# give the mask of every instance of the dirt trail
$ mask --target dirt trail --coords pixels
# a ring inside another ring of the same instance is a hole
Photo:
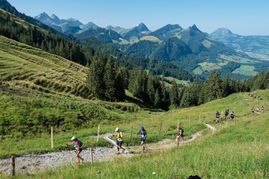
[[[45,170],[49,170],[54,169],[61,166],[75,165],[75,158],[74,151],[61,151],[57,152],[53,152],[45,154],[41,154],[23,155],[16,158],[16,173],[23,174],[34,174]],[[138,146],[132,146],[127,148],[127,149],[132,152],[128,153],[117,154],[117,150],[114,148],[102,147],[98,147],[93,149],[94,158],[94,162],[108,161],[120,156],[123,157],[131,157],[141,152],[141,148]],[[176,147],[175,140],[169,139],[165,139],[156,143],[151,143],[146,145],[146,152],[151,152],[165,149],[169,148]],[[0,159],[0,173],[5,173],[3,174],[11,175],[11,159]],[[184,140],[185,141],[179,144],[183,145],[189,143],[201,136],[202,130],[192,135]],[[86,149],[82,151],[82,156],[85,160],[83,161],[86,163],[91,161],[90,153],[90,149]],[[108,135],[103,135],[106,136]]]

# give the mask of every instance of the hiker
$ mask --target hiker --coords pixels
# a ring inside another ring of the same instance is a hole
[[[261,111],[263,114],[264,110],[264,106],[261,106]]]
[[[260,113],[260,110],[258,106],[255,110],[256,113]]]
[[[123,134],[118,127],[115,129],[115,134],[114,134],[116,137],[116,141],[118,153],[120,153],[120,151],[119,151],[121,147],[122,149],[123,139]]]
[[[235,117],[235,114],[233,110],[230,115],[230,117],[233,121]]]
[[[229,110],[228,108],[225,112],[225,120],[227,120],[229,115]]]
[[[184,135],[184,129],[182,127],[178,127],[178,131],[177,135],[176,140],[177,145],[179,145],[180,138],[184,143],[184,137],[183,139]]]
[[[252,114],[256,113],[255,112],[255,108],[253,106],[251,110]]]
[[[217,111],[216,114],[216,123],[219,123],[220,121],[220,117],[221,115],[219,111]]]
[[[74,146],[76,155],[77,161],[78,164],[83,163],[84,160],[80,155],[82,151],[83,142],[78,139],[77,137],[73,136],[71,139],[72,145]],[[67,144],[68,147],[71,145]]]
[[[141,126],[141,127],[138,133],[140,136],[140,144],[142,147],[142,148],[143,153],[145,149],[144,145],[147,137],[147,132],[144,127],[145,126]]]

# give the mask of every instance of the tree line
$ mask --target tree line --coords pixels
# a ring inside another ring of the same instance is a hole
[[[175,89],[172,89],[173,93],[170,93],[170,100],[171,98],[170,104],[179,107],[186,107],[199,105],[213,100],[222,98],[234,93],[243,92],[247,92],[259,89],[269,89],[269,72],[263,72],[252,78],[247,80],[236,80],[229,78],[222,78],[219,71],[214,71],[203,81],[195,80],[194,82],[187,86],[181,88],[177,90],[175,84],[171,87]]]
[[[130,91],[133,96],[141,101],[145,105],[156,108],[167,110],[172,107],[175,108],[182,107],[180,108],[199,105],[213,100],[225,97],[233,93],[250,91],[252,90],[269,88],[269,72],[262,73],[251,79],[243,81],[241,80],[236,80],[228,78],[222,78],[219,72],[215,71],[210,74],[205,81],[201,81],[198,79],[186,86],[179,85],[174,81],[168,85],[166,83],[162,78],[144,70],[128,70],[125,68],[118,66],[112,58],[106,58],[99,56],[93,59],[89,69],[87,84],[94,97],[104,100],[113,101],[122,101],[126,100],[125,90]]]

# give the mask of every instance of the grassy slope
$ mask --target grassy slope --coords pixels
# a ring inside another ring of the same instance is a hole
[[[12,90],[5,91],[0,93],[0,107],[2,111],[1,117],[10,120],[28,119],[24,115],[29,114],[29,110],[39,111],[43,114],[55,115],[69,116],[69,120],[74,120],[76,115],[85,112],[92,120],[83,127],[86,129],[80,129],[63,132],[57,132],[55,138],[55,150],[63,149],[65,145],[69,140],[70,136],[76,135],[83,140],[86,146],[95,145],[105,145],[104,140],[97,144],[94,138],[89,139],[89,135],[96,135],[96,129],[95,125],[102,120],[101,133],[111,132],[117,126],[121,127],[124,132],[124,138],[126,142],[135,144],[138,140],[136,135],[131,142],[129,137],[131,128],[136,132],[140,125],[143,123],[149,132],[148,142],[153,142],[165,138],[173,138],[176,132],[175,128],[178,121],[185,129],[187,136],[203,128],[203,122],[212,122],[216,110],[223,111],[227,108],[233,109],[241,122],[239,127],[231,131],[237,131],[234,143],[230,143],[230,139],[225,137],[218,140],[214,137],[208,136],[209,141],[213,140],[212,143],[206,144],[203,140],[194,145],[183,147],[181,152],[174,151],[170,154],[159,154],[146,156],[146,162],[141,165],[140,156],[131,161],[125,161],[130,165],[124,165],[123,169],[119,169],[118,166],[108,167],[112,163],[104,164],[95,164],[93,170],[88,168],[88,166],[82,167],[85,175],[95,175],[101,168],[106,167],[103,173],[105,177],[109,177],[109,172],[115,173],[115,176],[121,177],[128,176],[132,177],[142,175],[142,170],[145,170],[144,174],[150,178],[153,169],[149,166],[163,166],[168,164],[173,166],[171,170],[164,170],[162,167],[157,171],[158,175],[166,176],[171,174],[184,175],[188,173],[192,170],[199,171],[199,175],[205,176],[204,173],[211,173],[206,170],[208,167],[198,166],[200,160],[192,158],[193,153],[197,153],[197,158],[205,156],[200,152],[200,148],[205,149],[203,151],[210,151],[215,147],[219,153],[213,153],[211,157],[218,157],[227,144],[233,146],[237,143],[242,132],[247,133],[248,130],[242,126],[247,125],[250,129],[254,124],[251,125],[246,121],[254,119],[250,116],[250,108],[263,105],[267,108],[269,107],[268,103],[264,103],[268,98],[268,91],[259,92],[264,100],[261,101],[253,100],[245,94],[234,94],[224,99],[216,100],[198,107],[184,109],[167,112],[150,113],[145,111],[131,112],[127,112],[121,108],[129,107],[134,108],[132,104],[115,104],[88,100],[77,96],[71,91],[76,91],[78,84],[84,85],[85,76],[85,68],[54,55],[51,55],[38,49],[1,37],[0,38],[1,47],[0,52],[0,76],[2,84],[7,85]],[[50,151],[49,136],[49,132],[39,135],[22,138],[15,138],[15,136],[6,140],[1,140],[0,151],[0,157],[7,156],[14,154],[33,153]],[[77,172],[77,168],[71,169],[64,169],[55,176],[63,175],[74,177],[82,172]],[[179,164],[176,156],[180,156],[185,157],[187,162],[185,170],[179,171]],[[263,118],[259,116],[261,123],[257,123],[257,129],[263,131],[265,125],[268,120]],[[208,161],[208,165],[211,172],[211,166],[218,166],[215,172],[220,170],[225,165]],[[265,173],[261,170],[263,165],[253,163],[254,170],[259,169],[257,176],[261,176]],[[242,151],[251,139],[247,138],[245,145],[242,140]],[[261,152],[261,156],[249,156],[260,161],[260,157],[264,157]],[[239,165],[236,154],[234,162],[235,166]],[[231,146],[231,151],[226,153],[226,157],[230,156],[233,151]],[[41,79],[47,82],[35,83]],[[49,175],[55,175],[55,173],[44,175],[45,179]],[[261,136],[268,136],[265,131]],[[63,85],[60,89],[56,84]],[[259,149],[264,150],[269,149],[260,147]],[[255,127],[254,134],[258,133]],[[225,132],[219,135],[228,135]],[[268,162],[266,158],[261,161]],[[223,140],[223,144],[218,142]],[[158,155],[166,157],[160,158]],[[176,159],[171,164],[172,159]],[[90,123],[95,122],[94,126]],[[219,159],[224,160],[225,157]],[[231,170],[228,166],[227,170]]]
[[[90,165],[67,167],[51,172],[47,172],[30,178],[122,178],[185,178],[190,175],[198,175],[204,178],[269,178],[269,142],[268,144],[269,132],[268,128],[269,122],[269,110],[260,115],[253,115],[249,113],[250,106],[265,105],[268,110],[269,90],[256,92],[264,98],[260,101],[254,100],[248,97],[247,94],[236,94],[224,99],[211,102],[200,107],[182,110],[178,114],[183,114],[186,112],[190,115],[194,113],[203,115],[207,111],[214,109],[222,109],[230,103],[232,103],[231,107],[237,112],[238,116],[236,125],[230,123],[227,127],[223,126],[221,132],[214,134],[209,132],[201,139],[191,144],[186,145],[179,149],[175,149],[167,150],[157,153],[141,155],[133,158],[131,160],[125,159],[118,159],[115,161]],[[151,174],[156,171],[155,175]]]
[[[239,118],[250,115],[250,110],[252,107],[261,106],[264,102],[256,100],[252,101],[245,93],[240,94],[234,94],[224,99],[216,100],[200,106],[166,112],[151,113],[146,111],[135,112],[131,113],[122,112],[118,111],[118,115],[125,120],[117,120],[114,122],[108,122],[101,125],[101,133],[105,133],[113,131],[114,128],[118,126],[124,131],[124,138],[126,143],[131,144],[138,144],[138,136],[134,135],[132,139],[130,137],[130,132],[132,128],[135,133],[141,124],[144,124],[149,132],[148,142],[154,142],[164,138],[173,138],[176,132],[176,125],[178,121],[185,129],[186,133],[188,136],[204,128],[203,122],[213,122],[214,116],[216,110],[223,111],[228,108],[234,110]],[[42,136],[35,136],[37,137],[29,136],[28,138],[18,139],[10,139],[2,141],[2,145],[0,147],[0,157],[7,156],[14,154],[19,154],[33,152],[35,153],[40,152],[44,152],[51,150],[49,142],[50,140],[49,131]],[[86,146],[95,145],[105,145],[106,143],[102,140],[97,144],[94,138],[89,139],[89,135],[96,135],[97,127],[92,127],[88,125],[87,129],[77,130],[73,130],[69,132],[63,132],[60,134],[56,134],[55,139],[56,146],[54,150],[64,149],[65,143],[69,141],[70,136],[76,135],[83,140]],[[104,111],[109,115],[115,116],[115,111],[108,111]],[[161,134],[159,131],[161,124]],[[28,148],[30,144],[32,148]],[[265,100],[264,94],[263,95]]]
[[[50,54],[41,50],[9,39],[2,36],[0,36],[0,43],[1,47],[0,52],[0,80],[11,86],[15,87],[17,86],[22,87],[26,87],[32,89],[36,89],[40,91],[54,92],[58,93],[69,94],[78,94],[86,90],[85,86],[86,76],[86,68],[82,66],[55,55]]]
[[[62,142],[77,132],[70,130],[76,128],[77,131],[80,127],[89,128],[100,123],[105,124],[110,124],[115,121],[128,121],[137,117],[131,112],[140,110],[137,105],[130,103],[112,103],[94,100],[89,100],[81,97],[80,94],[87,94],[87,90],[85,85],[87,68],[69,61],[58,56],[47,53],[39,49],[0,36],[0,108],[2,112],[0,114],[0,128],[2,132],[6,131],[9,135],[4,137],[0,135],[0,140],[4,145],[0,145],[0,157],[12,154],[19,154],[33,152],[44,152],[49,150],[48,135],[50,126],[45,121],[51,121],[55,122],[59,119],[61,126],[55,130],[59,133],[62,131],[71,131],[60,135],[56,135],[56,146],[55,150],[59,149],[63,146]],[[28,134],[32,129],[37,131],[37,135]],[[139,111],[136,115],[144,116],[144,111]],[[5,120],[10,124],[11,128],[7,128]],[[36,127],[36,123],[40,123],[43,122],[42,126]],[[79,134],[84,135],[85,130],[81,130]],[[87,130],[88,135],[94,132]],[[74,123],[84,124],[82,126],[76,125]],[[39,131],[44,132],[39,136]],[[59,138],[61,144],[57,144]]]

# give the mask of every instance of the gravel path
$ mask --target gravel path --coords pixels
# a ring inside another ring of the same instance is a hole
[[[51,170],[61,166],[76,165],[75,161],[75,155],[74,151],[58,151],[60,152],[55,152],[44,154],[39,154],[23,155],[16,158],[16,173],[23,174],[35,174],[41,171],[47,170]],[[134,153],[125,153],[117,154],[116,148],[98,147],[93,149],[94,162],[99,162],[112,160],[118,156],[131,157],[135,155]],[[175,140],[167,139],[162,140],[156,143],[146,144],[146,151],[150,152],[153,151],[162,150],[167,148],[176,147]],[[11,175],[11,158],[7,159],[0,159],[0,173],[5,173],[3,174]],[[81,155],[86,163],[91,161],[90,149],[83,150]],[[191,142],[201,136],[201,132],[197,132],[191,136],[182,143],[180,145]],[[134,146],[127,149],[130,151],[134,151],[136,153],[140,153],[141,148],[138,146]]]
[[[60,166],[75,165],[77,164],[75,162],[76,160],[74,151],[58,151],[60,152],[55,152],[44,154],[42,154],[24,155],[16,158],[16,173],[25,174],[33,174],[37,173],[42,170],[47,170],[56,168]],[[107,161],[113,159],[118,155],[115,148],[98,147],[93,149],[94,161],[95,162]],[[11,160],[10,158],[8,159],[4,159],[0,160],[0,172],[9,175],[11,175]],[[86,149],[82,151],[81,155],[84,159],[84,162],[91,162],[91,160],[90,149]],[[130,157],[133,155],[131,154],[121,154],[121,156]]]

